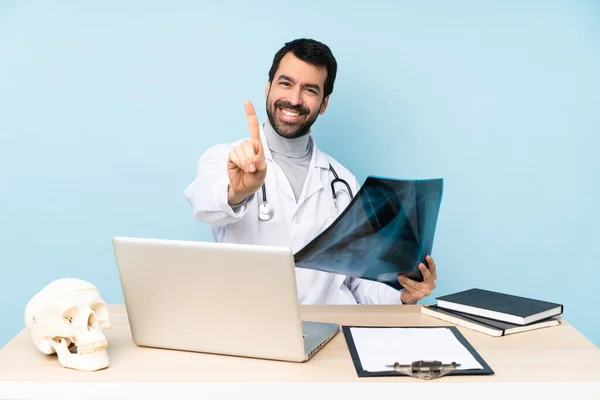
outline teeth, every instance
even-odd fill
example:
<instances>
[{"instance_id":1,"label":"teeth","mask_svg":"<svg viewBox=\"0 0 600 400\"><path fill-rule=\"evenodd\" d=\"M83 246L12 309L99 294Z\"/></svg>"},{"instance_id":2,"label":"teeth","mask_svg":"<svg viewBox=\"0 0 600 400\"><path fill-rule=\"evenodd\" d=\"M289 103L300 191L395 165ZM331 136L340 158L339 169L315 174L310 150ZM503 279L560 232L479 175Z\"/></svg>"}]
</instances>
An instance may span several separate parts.
<instances>
[{"instance_id":1,"label":"teeth","mask_svg":"<svg viewBox=\"0 0 600 400\"><path fill-rule=\"evenodd\" d=\"M289 117L294 117L299 116L299 113L290 111L288 110L283 110L283 109L281 110L283 114Z\"/></svg>"},{"instance_id":2,"label":"teeth","mask_svg":"<svg viewBox=\"0 0 600 400\"><path fill-rule=\"evenodd\" d=\"M108 345L107 340L101 340L99 341L93 342L80 345L77 346L77 355L90 354L98 351L102 351L106 350L107 346Z\"/></svg>"}]
</instances>

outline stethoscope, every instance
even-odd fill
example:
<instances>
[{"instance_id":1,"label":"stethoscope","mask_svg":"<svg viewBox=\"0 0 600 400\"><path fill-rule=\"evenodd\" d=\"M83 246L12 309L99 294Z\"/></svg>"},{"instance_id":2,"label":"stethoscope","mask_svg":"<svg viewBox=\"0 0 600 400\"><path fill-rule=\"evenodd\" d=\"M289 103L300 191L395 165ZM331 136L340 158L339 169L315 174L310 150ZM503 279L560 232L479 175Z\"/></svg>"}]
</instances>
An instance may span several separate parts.
<instances>
[{"instance_id":1,"label":"stethoscope","mask_svg":"<svg viewBox=\"0 0 600 400\"><path fill-rule=\"evenodd\" d=\"M272 219L274 215L274 210L273 205L267 202L265 183L263 183L262 188L262 193L263 201L261 205L260 203L258 218L262 221L268 221ZM334 178L331 182L332 195L334 203L336 203L337 199L335 188L335 183L343 183L346 187L349 193L351 200L353 197L353 193L348 183L343 179L339 178L334 168L329 163L329 170L333 173Z\"/></svg>"}]
</instances>

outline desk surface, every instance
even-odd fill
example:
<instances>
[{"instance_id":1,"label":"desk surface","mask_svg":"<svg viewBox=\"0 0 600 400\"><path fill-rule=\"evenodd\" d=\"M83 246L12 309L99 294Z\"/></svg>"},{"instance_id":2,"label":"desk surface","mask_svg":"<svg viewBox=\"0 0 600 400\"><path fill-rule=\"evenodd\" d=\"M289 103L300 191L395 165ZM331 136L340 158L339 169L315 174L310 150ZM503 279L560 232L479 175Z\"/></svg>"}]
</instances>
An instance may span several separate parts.
<instances>
[{"instance_id":1,"label":"desk surface","mask_svg":"<svg viewBox=\"0 0 600 400\"><path fill-rule=\"evenodd\" d=\"M344 338L341 332L310 360L304 363L296 363L137 347L132 341L126 311L124 305L110 305L109 309L113 328L105 331L109 344L110 368L94 372L73 371L60 366L56 357L41 354L33 345L27 331L23 330L0 351L0 383L25 382L237 382L385 382L420 383L417 379L406 377L388 377L358 378ZM496 338L461 327L458 328L496 373L491 376L453 376L429 382L517 383L521 382L558 383L565 382L600 383L600 350L564 320L560 326ZM400 326L421 326L452 325L422 314L419 306L301 306L303 320L334 322L344 325Z\"/></svg>"}]
</instances>

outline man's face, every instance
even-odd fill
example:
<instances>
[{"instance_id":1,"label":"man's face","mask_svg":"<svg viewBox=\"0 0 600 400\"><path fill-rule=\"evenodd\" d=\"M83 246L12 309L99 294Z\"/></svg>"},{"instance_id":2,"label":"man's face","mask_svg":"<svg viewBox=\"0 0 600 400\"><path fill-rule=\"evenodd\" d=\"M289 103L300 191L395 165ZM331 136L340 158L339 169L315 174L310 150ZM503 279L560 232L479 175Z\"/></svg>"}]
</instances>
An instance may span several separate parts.
<instances>
[{"instance_id":1,"label":"man's face","mask_svg":"<svg viewBox=\"0 0 600 400\"><path fill-rule=\"evenodd\" d=\"M281 60L272 82L268 83L265 92L267 113L270 123L279 135L286 138L296 138L306 134L319 115L324 113L330 96L324 99L324 85L327 74L327 70L305 62L297 58L292 52L288 52Z\"/></svg>"}]
</instances>

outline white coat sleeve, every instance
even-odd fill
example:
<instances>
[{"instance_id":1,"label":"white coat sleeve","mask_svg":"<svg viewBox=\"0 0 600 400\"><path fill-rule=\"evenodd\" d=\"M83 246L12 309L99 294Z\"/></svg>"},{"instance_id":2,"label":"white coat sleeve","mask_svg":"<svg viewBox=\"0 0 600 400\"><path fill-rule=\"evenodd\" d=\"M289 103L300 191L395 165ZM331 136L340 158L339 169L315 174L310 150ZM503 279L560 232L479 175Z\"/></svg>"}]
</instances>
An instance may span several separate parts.
<instances>
[{"instance_id":1,"label":"white coat sleeve","mask_svg":"<svg viewBox=\"0 0 600 400\"><path fill-rule=\"evenodd\" d=\"M401 292L405 289L397 290L383 283L352 277L348 277L344 280L344 284L348 287L358 303L361 304L403 304L401 300ZM354 193L358 193L360 186L354 177Z\"/></svg>"},{"instance_id":2,"label":"white coat sleeve","mask_svg":"<svg viewBox=\"0 0 600 400\"><path fill-rule=\"evenodd\" d=\"M247 211L247 203L254 195L249 197L239 205L233 207L228 204L228 190L229 180L227 169L228 154L234 147L228 144L220 144L210 148L202 154L197 164L197 174L195 180L184 190L184 198L192 207L193 215L196 220L208 223L214 226L223 226L240 220Z\"/></svg>"}]
</instances>

